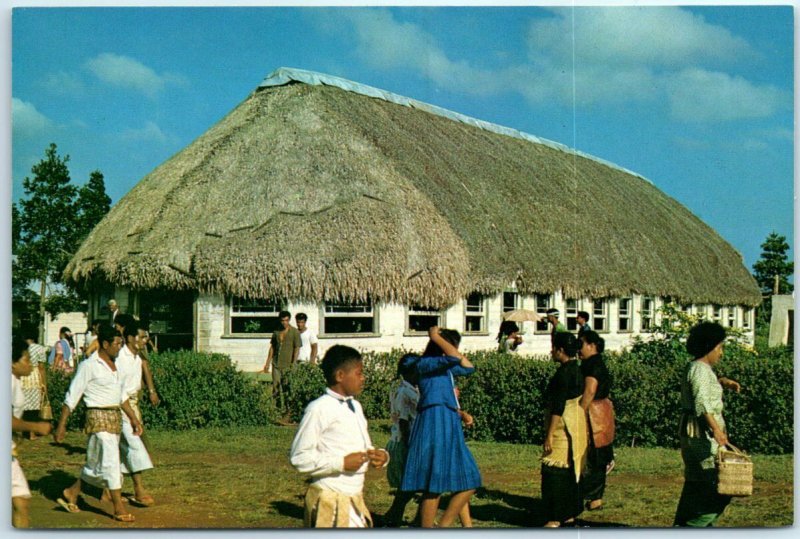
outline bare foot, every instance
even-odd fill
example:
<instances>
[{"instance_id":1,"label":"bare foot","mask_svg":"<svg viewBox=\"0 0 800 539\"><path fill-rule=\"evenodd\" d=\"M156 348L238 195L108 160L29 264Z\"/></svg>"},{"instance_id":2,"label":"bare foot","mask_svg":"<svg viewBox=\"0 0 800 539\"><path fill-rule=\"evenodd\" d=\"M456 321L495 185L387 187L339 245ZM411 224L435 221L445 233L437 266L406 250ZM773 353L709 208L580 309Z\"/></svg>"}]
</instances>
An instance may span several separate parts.
<instances>
[{"instance_id":1,"label":"bare foot","mask_svg":"<svg viewBox=\"0 0 800 539\"><path fill-rule=\"evenodd\" d=\"M102 502L111 502L113 501L111 497L109 489L105 488L104 488L101 495L100 500Z\"/></svg>"}]
</instances>

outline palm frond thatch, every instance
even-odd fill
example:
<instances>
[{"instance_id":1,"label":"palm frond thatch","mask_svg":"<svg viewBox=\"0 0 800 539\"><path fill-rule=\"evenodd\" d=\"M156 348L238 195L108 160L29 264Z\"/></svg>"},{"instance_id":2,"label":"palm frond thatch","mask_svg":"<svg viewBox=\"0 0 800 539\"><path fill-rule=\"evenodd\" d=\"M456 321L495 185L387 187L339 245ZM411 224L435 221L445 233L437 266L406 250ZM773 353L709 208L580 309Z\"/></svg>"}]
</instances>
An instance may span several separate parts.
<instances>
[{"instance_id":1,"label":"palm frond thatch","mask_svg":"<svg viewBox=\"0 0 800 539\"><path fill-rule=\"evenodd\" d=\"M133 288L188 288L250 297L312 300L365 299L440 307L454 303L473 291L495 294L515 281L521 293L549 293L561 288L567 296L611 297L636 293L670 296L681 302L756 305L761 302L758 287L737 252L712 229L649 182L609 164L546 144L494 132L411 106L406 106L333 86L294 83L260 88L198 139L142 179L90 234L66 269L65 277L77 283L97 278Z\"/></svg>"}]
</instances>

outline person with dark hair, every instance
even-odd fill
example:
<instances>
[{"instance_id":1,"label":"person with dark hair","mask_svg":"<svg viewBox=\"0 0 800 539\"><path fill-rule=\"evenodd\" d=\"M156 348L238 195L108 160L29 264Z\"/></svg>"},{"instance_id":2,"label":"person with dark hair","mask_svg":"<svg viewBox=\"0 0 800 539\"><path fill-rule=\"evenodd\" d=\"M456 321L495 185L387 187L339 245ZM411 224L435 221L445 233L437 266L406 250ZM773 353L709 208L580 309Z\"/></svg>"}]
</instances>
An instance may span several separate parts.
<instances>
[{"instance_id":1,"label":"person with dark hair","mask_svg":"<svg viewBox=\"0 0 800 539\"><path fill-rule=\"evenodd\" d=\"M297 313L295 316L296 325L301 338L301 346L297 358L297 362L305 362L316 365L318 349L318 339L316 333L307 327L308 316L304 313Z\"/></svg>"},{"instance_id":2,"label":"person with dark hair","mask_svg":"<svg viewBox=\"0 0 800 539\"><path fill-rule=\"evenodd\" d=\"M99 326L104 322L99 319L94 319L91 324L90 328L85 335L85 341L83 349L84 358L88 358L92 354L98 349L97 336Z\"/></svg>"},{"instance_id":3,"label":"person with dark hair","mask_svg":"<svg viewBox=\"0 0 800 539\"><path fill-rule=\"evenodd\" d=\"M149 359L146 354L142 354L139 349L139 343L140 339L139 332L141 328L139 321L133 315L125 313L120 313L117 317L114 323L115 329L122 335L124 340L128 327L135 328L136 342L134 344L141 362L141 373L145 383L150 401L153 406L158 406L160 399L157 393L149 363ZM138 414L138 400L133 405ZM124 355L125 342L121 351Z\"/></svg>"},{"instance_id":4,"label":"person with dark hair","mask_svg":"<svg viewBox=\"0 0 800 539\"><path fill-rule=\"evenodd\" d=\"M560 365L548 384L544 395L546 414L541 473L541 490L546 522L545 527L558 527L575 524L575 518L583 511L579 484L586 459L588 436L586 416L579 403L583 390L583 377L575 357L579 349L576 337L568 332L557 332L553 339L552 359Z\"/></svg>"},{"instance_id":5,"label":"person with dark hair","mask_svg":"<svg viewBox=\"0 0 800 539\"><path fill-rule=\"evenodd\" d=\"M72 373L74 369L72 364L72 360L75 354L74 348L71 342L72 337L71 330L67 327L61 327L59 331L59 339L54 345L49 354L48 362L54 370L62 371L66 373Z\"/></svg>"},{"instance_id":6,"label":"person with dark hair","mask_svg":"<svg viewBox=\"0 0 800 539\"><path fill-rule=\"evenodd\" d=\"M520 329L518 325L512 321L506 320L501 323L497 337L498 345L498 352L516 352L518 347L523 341L522 337L519 333Z\"/></svg>"},{"instance_id":7,"label":"person with dark hair","mask_svg":"<svg viewBox=\"0 0 800 539\"><path fill-rule=\"evenodd\" d=\"M722 326L713 322L701 322L690 330L686 345L688 351L695 359L687 365L681 383L681 403L682 413L679 430L681 453L684 464L684 482L673 525L695 527L709 527L714 525L732 498L717 494L715 460L719 448L728 444L722 401L723 388L739 392L741 387L738 382L725 378L718 378L713 369L723 356L723 348L726 332Z\"/></svg>"},{"instance_id":8,"label":"person with dark hair","mask_svg":"<svg viewBox=\"0 0 800 539\"><path fill-rule=\"evenodd\" d=\"M307 406L290 449L290 462L299 472L311 475L311 482L305 497L304 523L305 527L371 527L372 520L363 498L363 486L367 467L383 468L388 463L389 455L385 450L373 448L361 405L354 397L361 393L365 381L361 355L356 349L342 345L335 345L326 352L321 364L327 387L325 393Z\"/></svg>"},{"instance_id":9,"label":"person with dark hair","mask_svg":"<svg viewBox=\"0 0 800 539\"><path fill-rule=\"evenodd\" d=\"M420 507L420 521L423 528L434 527L441 494L445 492L453 492L447 508L441 518L438 525L443 528L451 525L474 493L481 485L481 476L475 461L465 443L459 405L455 392L454 377L472 375L475 369L471 361L459 352L460 334L456 331L433 326L429 330L430 340L422 356L410 356L405 363L417 376L420 393L417 416L411 429L407 461L400 490L411 492L423 491Z\"/></svg>"},{"instance_id":10,"label":"person with dark hair","mask_svg":"<svg viewBox=\"0 0 800 539\"><path fill-rule=\"evenodd\" d=\"M385 515L386 526L399 526L402 521L406 505L413 497L413 492L404 491L400 489L406 463L411 429L417 414L417 405L420 397L417 385L417 377L415 371L407 363L414 354L404 354L399 360L397 368L397 374L400 379L398 385L393 389L390 399L390 415L392 422L390 439L386 447L391 457L387 471L387 479L390 486L396 490L394 499L389 509Z\"/></svg>"},{"instance_id":11,"label":"person with dark hair","mask_svg":"<svg viewBox=\"0 0 800 539\"><path fill-rule=\"evenodd\" d=\"M143 426L128 402L128 398L123 389L115 362L123 342L118 331L107 326L101 326L98 333L100 345L98 352L80 364L66 394L54 438L58 445L65 440L67 420L82 398L86 406L86 425L84 431L88 436L86 454L86 461L76 482L62 491L62 495L56 502L69 513L79 512L78 501L84 481L100 489L109 489L113 508L113 519L123 522L132 522L136 519L124 507L121 496L122 478L119 447L123 412L129 417L135 435L142 435Z\"/></svg>"},{"instance_id":12,"label":"person with dark hair","mask_svg":"<svg viewBox=\"0 0 800 539\"><path fill-rule=\"evenodd\" d=\"M603 508L603 499L607 474L614 468L614 456L612 440L602 434L614 432L613 406L609 398L613 380L603 359L604 340L596 331L588 330L583 333L579 342L581 363L580 368L584 381L584 388L580 404L588 416L590 432L587 466L581 482L582 497L586 502L586 510L595 511Z\"/></svg>"},{"instance_id":13,"label":"person with dark hair","mask_svg":"<svg viewBox=\"0 0 800 539\"><path fill-rule=\"evenodd\" d=\"M25 402L21 379L30 375L33 370L28 350L28 343L15 335L12 339L12 375L11 384L12 432L28 432L44 436L50 433L52 427L49 422L30 421L22 419ZM12 511L12 525L16 528L29 528L29 501L31 494L26 478L18 460L17 447L12 435L11 458L11 489Z\"/></svg>"},{"instance_id":14,"label":"person with dark hair","mask_svg":"<svg viewBox=\"0 0 800 539\"><path fill-rule=\"evenodd\" d=\"M125 475L131 475L134 487L134 495L131 501L140 506L149 507L155 503L153 498L144 487L141 473L154 467L142 437L134 434L133 426L127 417L123 415L122 420L120 444L121 471ZM135 319L125 320L123 338L125 343L120 350L115 362L123 389L124 395L139 421L143 424L139 403L139 395L142 388L143 372L143 366L145 362L138 353L138 339L139 325ZM124 316L120 315L118 320Z\"/></svg>"},{"instance_id":15,"label":"person with dark hair","mask_svg":"<svg viewBox=\"0 0 800 539\"><path fill-rule=\"evenodd\" d=\"M591 326L588 323L590 316L588 312L584 311L578 311L576 316L576 320L578 327L578 333L577 337L579 341L580 341L584 333L592 330Z\"/></svg>"},{"instance_id":16,"label":"person with dark hair","mask_svg":"<svg viewBox=\"0 0 800 539\"><path fill-rule=\"evenodd\" d=\"M47 379L45 367L47 360L47 352L45 347L37 343L36 330L29 330L24 333L24 338L27 345L32 369L30 374L21 378L22 387L25 398L24 412L21 419L33 422L39 419L43 403L46 402L47 386ZM29 432L29 437L32 441L38 436L35 432Z\"/></svg>"},{"instance_id":17,"label":"person with dark hair","mask_svg":"<svg viewBox=\"0 0 800 539\"><path fill-rule=\"evenodd\" d=\"M284 386L285 381L282 373L288 370L297 360L302 344L301 336L297 329L290 325L291 313L287 311L282 311L278 314L282 328L274 331L271 338L269 352L262 372L269 373L272 365L272 384L273 398L279 405L279 410L285 410L284 395Z\"/></svg>"},{"instance_id":18,"label":"person with dark hair","mask_svg":"<svg viewBox=\"0 0 800 539\"><path fill-rule=\"evenodd\" d=\"M554 343L555 335L562 332L567 332L567 330L563 323L559 322L560 310L553 308L551 308L546 311L546 320L551 326L551 349Z\"/></svg>"}]
</instances>

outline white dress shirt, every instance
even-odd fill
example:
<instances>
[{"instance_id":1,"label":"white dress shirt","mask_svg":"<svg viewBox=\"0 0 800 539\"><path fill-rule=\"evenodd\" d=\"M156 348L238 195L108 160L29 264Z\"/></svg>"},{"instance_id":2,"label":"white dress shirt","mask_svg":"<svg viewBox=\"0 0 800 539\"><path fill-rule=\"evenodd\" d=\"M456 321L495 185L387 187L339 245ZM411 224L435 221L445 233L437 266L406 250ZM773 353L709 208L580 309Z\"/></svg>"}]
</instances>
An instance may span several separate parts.
<instances>
[{"instance_id":1,"label":"white dress shirt","mask_svg":"<svg viewBox=\"0 0 800 539\"><path fill-rule=\"evenodd\" d=\"M373 448L367 428L367 422L360 403L351 397L342 396L328 388L323 395L309 404L306 409L291 447L290 454L290 462L299 472L310 474L313 483L321 488L350 496L359 494L363 491L364 477L369 463L363 464L356 472L344 471L344 456L356 452L363 452ZM348 404L347 400L352 401L353 411Z\"/></svg>"},{"instance_id":2,"label":"white dress shirt","mask_svg":"<svg viewBox=\"0 0 800 539\"><path fill-rule=\"evenodd\" d=\"M142 386L142 361L140 356L130 351L127 345L122 347L115 362L126 397L137 396Z\"/></svg>"},{"instance_id":3,"label":"white dress shirt","mask_svg":"<svg viewBox=\"0 0 800 539\"><path fill-rule=\"evenodd\" d=\"M85 406L98 408L118 406L125 402L129 398L124 392L118 371L113 371L95 352L87 359L79 364L78 368L65 397L64 403L73 411L83 396Z\"/></svg>"}]
</instances>

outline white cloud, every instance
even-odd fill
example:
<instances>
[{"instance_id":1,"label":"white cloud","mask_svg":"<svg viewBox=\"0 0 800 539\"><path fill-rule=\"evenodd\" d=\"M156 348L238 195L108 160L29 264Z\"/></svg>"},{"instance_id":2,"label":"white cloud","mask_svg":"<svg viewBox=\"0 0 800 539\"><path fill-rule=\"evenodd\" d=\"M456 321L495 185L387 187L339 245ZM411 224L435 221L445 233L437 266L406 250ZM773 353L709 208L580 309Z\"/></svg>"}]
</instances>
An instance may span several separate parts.
<instances>
[{"instance_id":1,"label":"white cloud","mask_svg":"<svg viewBox=\"0 0 800 539\"><path fill-rule=\"evenodd\" d=\"M771 116L783 106L787 98L781 90L772 86L764 85L758 86L742 78L729 75L725 73L708 71L696 68L679 71L669 79L667 91L673 118L685 122L700 122L763 118Z\"/></svg>"},{"instance_id":2,"label":"white cloud","mask_svg":"<svg viewBox=\"0 0 800 539\"><path fill-rule=\"evenodd\" d=\"M181 76L169 73L158 74L152 69L132 58L111 53L103 53L85 63L87 69L101 81L117 87L133 89L152 97L162 91L167 84L186 84L186 79Z\"/></svg>"},{"instance_id":3,"label":"white cloud","mask_svg":"<svg viewBox=\"0 0 800 539\"><path fill-rule=\"evenodd\" d=\"M532 20L527 33L528 62L490 70L450 56L439 45L435 35L416 24L400 21L389 10L348 10L343 17L354 29L357 40L356 53L369 66L378 69L405 69L414 71L444 89L483 96L515 93L538 105L555 102L571 107L574 98L577 105L642 103L667 104L673 119L688 122L713 122L767 117L778 111L786 101L786 94L771 86L759 85L720 70L743 61L755 62L761 56L748 42L723 27L708 23L702 16L678 7L609 7L605 8L551 9L552 17ZM341 24L333 25L328 17L322 26L341 32ZM573 23L576 35L573 67Z\"/></svg>"},{"instance_id":4,"label":"white cloud","mask_svg":"<svg viewBox=\"0 0 800 539\"><path fill-rule=\"evenodd\" d=\"M55 126L53 122L43 114L37 110L33 104L17 98L12 97L12 130L14 138L29 138L44 134L54 129Z\"/></svg>"},{"instance_id":5,"label":"white cloud","mask_svg":"<svg viewBox=\"0 0 800 539\"><path fill-rule=\"evenodd\" d=\"M62 71L53 73L48 73L42 80L42 86L51 93L63 95L77 95L85 91L85 85L80 77L75 74Z\"/></svg>"},{"instance_id":6,"label":"white cloud","mask_svg":"<svg viewBox=\"0 0 800 539\"><path fill-rule=\"evenodd\" d=\"M494 94L507 88L502 73L477 68L464 61L456 61L449 58L437 45L434 37L415 24L398 22L390 12L382 10L356 11L346 12L345 16L354 26L358 40L357 53L370 67L383 69L402 68L415 70L439 86L469 93L480 94Z\"/></svg>"},{"instance_id":7,"label":"white cloud","mask_svg":"<svg viewBox=\"0 0 800 539\"><path fill-rule=\"evenodd\" d=\"M158 144L167 144L175 141L175 137L166 133L155 123L151 121L147 121L143 127L136 129L129 129L122 132L121 136L124 140L136 142L154 142Z\"/></svg>"},{"instance_id":8,"label":"white cloud","mask_svg":"<svg viewBox=\"0 0 800 539\"><path fill-rule=\"evenodd\" d=\"M652 69L683 67L689 59L699 65L721 62L725 63L744 58L754 58L758 55L745 40L732 34L725 28L707 23L703 17L677 7L628 7L618 7L567 9L553 9L555 17L533 21L529 28L528 42L532 59L543 53L559 63L572 63L573 51L573 23L575 30L575 59L577 63L600 64L611 67L646 66Z\"/></svg>"}]
</instances>

